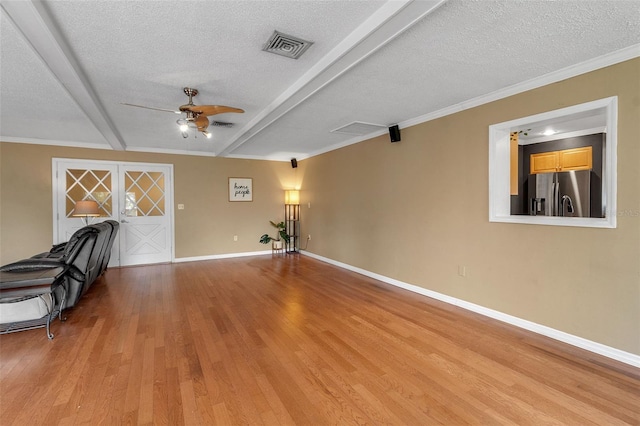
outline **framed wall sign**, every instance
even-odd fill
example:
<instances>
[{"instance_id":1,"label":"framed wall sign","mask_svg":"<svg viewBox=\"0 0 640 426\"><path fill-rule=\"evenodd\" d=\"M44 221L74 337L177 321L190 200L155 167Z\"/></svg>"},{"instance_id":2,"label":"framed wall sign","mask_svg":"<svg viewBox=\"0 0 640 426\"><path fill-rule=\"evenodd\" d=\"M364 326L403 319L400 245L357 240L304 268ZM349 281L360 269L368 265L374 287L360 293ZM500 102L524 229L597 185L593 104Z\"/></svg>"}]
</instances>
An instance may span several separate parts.
<instances>
[{"instance_id":1,"label":"framed wall sign","mask_svg":"<svg viewBox=\"0 0 640 426\"><path fill-rule=\"evenodd\" d=\"M229 178L229 201L234 202L251 202L253 194L252 189L252 178Z\"/></svg>"}]
</instances>

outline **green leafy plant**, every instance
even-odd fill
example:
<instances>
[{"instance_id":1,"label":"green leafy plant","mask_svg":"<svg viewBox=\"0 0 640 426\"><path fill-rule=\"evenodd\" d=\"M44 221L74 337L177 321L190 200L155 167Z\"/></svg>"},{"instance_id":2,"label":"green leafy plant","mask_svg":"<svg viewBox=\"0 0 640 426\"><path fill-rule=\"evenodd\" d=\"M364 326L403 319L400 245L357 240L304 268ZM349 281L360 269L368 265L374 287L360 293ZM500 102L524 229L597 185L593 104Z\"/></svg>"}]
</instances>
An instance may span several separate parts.
<instances>
[{"instance_id":1,"label":"green leafy plant","mask_svg":"<svg viewBox=\"0 0 640 426\"><path fill-rule=\"evenodd\" d=\"M277 238L272 237L267 234L263 234L260 238L259 242L263 244L267 244L272 241L280 241L280 239L284 240L287 243L289 243L289 236L286 232L286 226L284 222L276 223L270 220L270 224L277 229Z\"/></svg>"}]
</instances>

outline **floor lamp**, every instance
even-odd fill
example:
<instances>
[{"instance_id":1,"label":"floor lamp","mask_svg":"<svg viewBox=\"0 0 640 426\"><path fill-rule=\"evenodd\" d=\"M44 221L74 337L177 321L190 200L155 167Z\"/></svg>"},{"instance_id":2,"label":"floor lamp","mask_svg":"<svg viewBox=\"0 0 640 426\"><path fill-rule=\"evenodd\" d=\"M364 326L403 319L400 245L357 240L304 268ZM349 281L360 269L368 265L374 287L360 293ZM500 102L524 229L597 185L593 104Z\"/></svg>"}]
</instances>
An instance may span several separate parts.
<instances>
[{"instance_id":1,"label":"floor lamp","mask_svg":"<svg viewBox=\"0 0 640 426\"><path fill-rule=\"evenodd\" d=\"M97 202L92 200L84 200L80 201L76 201L73 212L71 216L74 217L81 217L85 225L87 225L90 223L89 218L98 217L100 216L99 211L99 206Z\"/></svg>"},{"instance_id":2,"label":"floor lamp","mask_svg":"<svg viewBox=\"0 0 640 426\"><path fill-rule=\"evenodd\" d=\"M300 227L300 196L298 190L285 190L285 222L287 235L289 235L289 241L286 248L286 253L294 253L298 252L298 247Z\"/></svg>"}]
</instances>

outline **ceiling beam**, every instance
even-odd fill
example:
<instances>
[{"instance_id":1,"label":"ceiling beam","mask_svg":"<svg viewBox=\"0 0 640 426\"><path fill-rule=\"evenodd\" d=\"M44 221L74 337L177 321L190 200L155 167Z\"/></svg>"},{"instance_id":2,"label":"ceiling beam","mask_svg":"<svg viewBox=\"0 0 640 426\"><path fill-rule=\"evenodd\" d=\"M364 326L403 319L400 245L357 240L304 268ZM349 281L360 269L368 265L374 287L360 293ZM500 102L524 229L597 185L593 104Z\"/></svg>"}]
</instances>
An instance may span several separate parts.
<instances>
[{"instance_id":1,"label":"ceiling beam","mask_svg":"<svg viewBox=\"0 0 640 426\"><path fill-rule=\"evenodd\" d=\"M406 0L398 1L394 0L386 3L368 19L357 28L313 67L233 136L217 156L228 156L263 130L330 83L384 46L399 35L418 22L425 16L448 0Z\"/></svg>"},{"instance_id":2,"label":"ceiling beam","mask_svg":"<svg viewBox=\"0 0 640 426\"><path fill-rule=\"evenodd\" d=\"M102 105L98 97L81 67L76 60L43 4L39 1L12 1L2 2L2 7L18 29L32 47L34 51L42 60L97 129L114 150L125 150L126 144Z\"/></svg>"}]
</instances>

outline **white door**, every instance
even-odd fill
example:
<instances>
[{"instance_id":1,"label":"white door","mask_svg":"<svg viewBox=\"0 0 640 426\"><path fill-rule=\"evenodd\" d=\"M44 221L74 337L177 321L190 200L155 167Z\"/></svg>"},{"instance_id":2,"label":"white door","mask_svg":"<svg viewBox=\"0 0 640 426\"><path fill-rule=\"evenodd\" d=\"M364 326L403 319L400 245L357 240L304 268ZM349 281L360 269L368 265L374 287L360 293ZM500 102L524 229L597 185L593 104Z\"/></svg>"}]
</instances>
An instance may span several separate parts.
<instances>
[{"instance_id":1,"label":"white door","mask_svg":"<svg viewBox=\"0 0 640 426\"><path fill-rule=\"evenodd\" d=\"M68 241L72 234L84 225L83 219L72 216L76 201L90 199L98 202L100 216L92 221L97 222L110 219L119 221L118 208L117 186L118 172L117 164L109 163L72 160L62 160L54 159L53 167L55 184L53 185L54 197L54 244ZM119 266L119 249L113 249L111 256L109 266Z\"/></svg>"},{"instance_id":2,"label":"white door","mask_svg":"<svg viewBox=\"0 0 640 426\"><path fill-rule=\"evenodd\" d=\"M72 217L73 209L76 201L90 199L97 201L100 207L100 216L92 222L97 222L110 219L120 222L119 232L114 242L109 266L122 266L166 262L171 262L173 250L172 213L172 165L166 165L54 159L54 237L54 243L67 241L72 234L84 224L82 219Z\"/></svg>"},{"instance_id":3,"label":"white door","mask_svg":"<svg viewBox=\"0 0 640 426\"><path fill-rule=\"evenodd\" d=\"M170 167L162 165L120 165L119 170L119 180L122 184L123 189L120 207L120 262L122 266L166 262L171 261L172 245L171 218L172 205L169 189Z\"/></svg>"}]
</instances>

